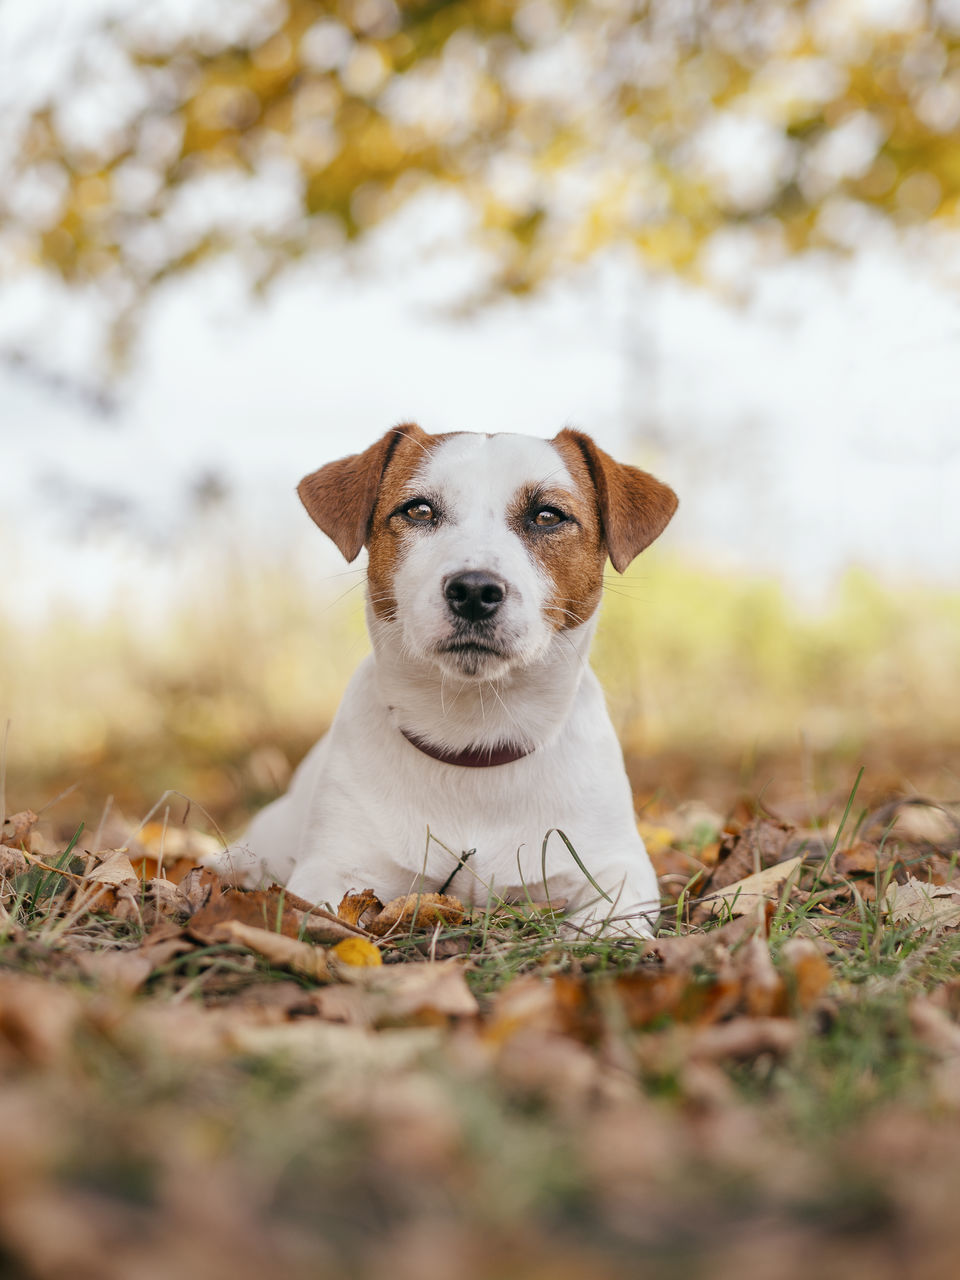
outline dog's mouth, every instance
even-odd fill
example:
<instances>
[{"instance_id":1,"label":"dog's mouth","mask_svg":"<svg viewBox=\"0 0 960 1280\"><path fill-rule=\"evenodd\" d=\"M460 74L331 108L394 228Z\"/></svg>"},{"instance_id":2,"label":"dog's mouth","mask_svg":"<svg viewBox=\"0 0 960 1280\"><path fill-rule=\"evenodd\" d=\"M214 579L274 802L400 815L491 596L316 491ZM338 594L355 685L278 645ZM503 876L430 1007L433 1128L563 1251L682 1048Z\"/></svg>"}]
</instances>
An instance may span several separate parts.
<instances>
[{"instance_id":1,"label":"dog's mouth","mask_svg":"<svg viewBox=\"0 0 960 1280\"><path fill-rule=\"evenodd\" d=\"M460 673L470 676L476 675L485 667L497 662L502 662L509 659L507 651L496 645L480 640L460 638L448 641L438 646L437 654L452 660Z\"/></svg>"}]
</instances>

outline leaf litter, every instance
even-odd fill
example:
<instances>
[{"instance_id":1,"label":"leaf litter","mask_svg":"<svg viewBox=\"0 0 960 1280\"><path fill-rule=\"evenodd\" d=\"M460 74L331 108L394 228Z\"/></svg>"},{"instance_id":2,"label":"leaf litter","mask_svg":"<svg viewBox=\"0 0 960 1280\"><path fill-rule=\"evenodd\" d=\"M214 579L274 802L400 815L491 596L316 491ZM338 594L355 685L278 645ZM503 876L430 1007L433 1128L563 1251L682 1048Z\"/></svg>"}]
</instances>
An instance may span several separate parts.
<instances>
[{"instance_id":1,"label":"leaf litter","mask_svg":"<svg viewBox=\"0 0 960 1280\"><path fill-rule=\"evenodd\" d=\"M346 896L335 912L278 888L233 889L195 861L210 850L186 829L152 831L126 848L86 849L43 828L29 810L5 820L0 848L0 1120L5 1137L0 1166L0 1243L27 1275L130 1275L149 1256L151 1274L250 1276L281 1266L285 1275L414 1276L447 1261L466 1280L504 1274L506 1256L517 1275L633 1275L641 1248L651 1275L769 1275L798 1276L814 1265L830 1274L894 1276L888 1261L908 1250L920 1275L958 1245L947 1204L960 1188L960 1090L960 841L952 807L894 801L840 821L826 814L808 828L741 803L730 816L660 812L645 816L666 905L656 939L569 941L546 905L495 903L483 913L445 895L417 891L383 903L372 885ZM896 1150L897 1177L878 1178L877 1154ZM937 1179L923 1174L936 1151Z\"/></svg>"}]
</instances>

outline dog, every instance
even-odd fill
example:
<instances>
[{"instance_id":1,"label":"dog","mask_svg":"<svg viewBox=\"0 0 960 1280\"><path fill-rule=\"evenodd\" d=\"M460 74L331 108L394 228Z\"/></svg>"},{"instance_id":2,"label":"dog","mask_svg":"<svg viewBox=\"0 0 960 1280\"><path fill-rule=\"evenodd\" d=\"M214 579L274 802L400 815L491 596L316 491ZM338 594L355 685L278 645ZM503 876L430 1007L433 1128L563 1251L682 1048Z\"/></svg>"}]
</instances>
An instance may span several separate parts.
<instances>
[{"instance_id":1,"label":"dog","mask_svg":"<svg viewBox=\"0 0 960 1280\"><path fill-rule=\"evenodd\" d=\"M366 451L328 464L302 480L297 491L308 513L349 562L368 550L366 614L373 652L355 672L328 732L299 764L287 793L256 815L243 839L219 856L216 869L232 882L250 885L272 877L311 903L336 905L347 891L371 888L384 900L411 892L445 891L480 906L494 900L564 902L568 926L592 935L605 931L648 936L659 911L658 883L637 827L623 759L598 680L587 663L607 556L620 574L664 530L678 505L673 490L641 469L618 463L582 432L565 428L551 440L512 434L429 434L409 422L389 430Z\"/></svg>"}]
</instances>

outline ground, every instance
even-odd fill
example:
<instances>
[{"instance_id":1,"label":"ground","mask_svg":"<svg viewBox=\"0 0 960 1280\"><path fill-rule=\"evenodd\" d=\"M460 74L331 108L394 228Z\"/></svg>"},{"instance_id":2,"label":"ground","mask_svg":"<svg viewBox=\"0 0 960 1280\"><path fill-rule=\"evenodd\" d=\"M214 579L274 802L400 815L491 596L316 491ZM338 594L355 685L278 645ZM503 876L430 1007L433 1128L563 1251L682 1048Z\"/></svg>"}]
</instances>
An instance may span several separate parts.
<instances>
[{"instance_id":1,"label":"ground","mask_svg":"<svg viewBox=\"0 0 960 1280\"><path fill-rule=\"evenodd\" d=\"M97 813L79 833L21 812L3 825L0 993L0 1274L46 1277L287 1276L534 1278L649 1276L937 1276L953 1274L960 1232L954 1207L960 1187L960 888L960 809L854 772L846 789L820 802L713 791L710 804L648 794L639 821L661 878L666 906L654 941L571 939L546 902L465 914L454 900L416 897L381 907L373 892L324 912L280 892L230 892L191 862L207 844L197 812L172 799L117 852L114 820Z\"/></svg>"}]
</instances>

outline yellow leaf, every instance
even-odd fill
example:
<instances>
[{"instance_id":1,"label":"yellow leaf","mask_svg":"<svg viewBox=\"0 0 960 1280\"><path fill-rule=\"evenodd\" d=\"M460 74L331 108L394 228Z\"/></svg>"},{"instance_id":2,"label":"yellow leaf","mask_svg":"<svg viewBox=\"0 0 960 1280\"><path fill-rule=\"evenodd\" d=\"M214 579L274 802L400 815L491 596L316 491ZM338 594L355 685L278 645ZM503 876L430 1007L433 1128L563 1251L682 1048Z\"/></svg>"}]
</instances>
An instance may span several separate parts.
<instances>
[{"instance_id":1,"label":"yellow leaf","mask_svg":"<svg viewBox=\"0 0 960 1280\"><path fill-rule=\"evenodd\" d=\"M380 951L375 945L360 937L343 939L332 948L333 952L341 962L347 965L358 967L374 967L382 965L382 959Z\"/></svg>"}]
</instances>

